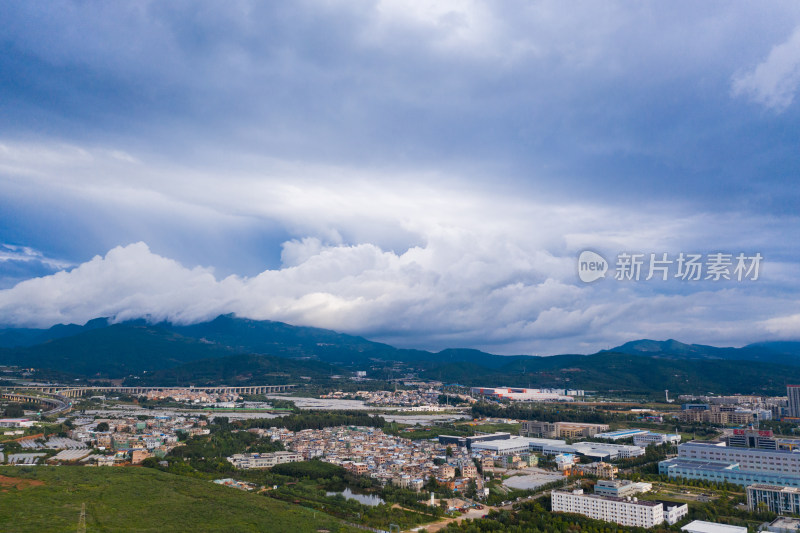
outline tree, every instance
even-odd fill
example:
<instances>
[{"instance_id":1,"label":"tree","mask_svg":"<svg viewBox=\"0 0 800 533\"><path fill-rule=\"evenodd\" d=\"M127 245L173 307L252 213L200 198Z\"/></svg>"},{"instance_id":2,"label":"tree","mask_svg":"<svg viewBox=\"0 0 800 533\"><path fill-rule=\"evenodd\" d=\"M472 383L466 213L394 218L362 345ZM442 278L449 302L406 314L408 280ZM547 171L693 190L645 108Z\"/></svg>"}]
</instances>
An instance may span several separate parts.
<instances>
[{"instance_id":1,"label":"tree","mask_svg":"<svg viewBox=\"0 0 800 533\"><path fill-rule=\"evenodd\" d=\"M475 480L471 478L465 491L465 495L469 498L475 498L477 494L477 485Z\"/></svg>"},{"instance_id":2,"label":"tree","mask_svg":"<svg viewBox=\"0 0 800 533\"><path fill-rule=\"evenodd\" d=\"M424 486L424 490L428 491L433 492L437 491L439 487L438 483L434 476L430 476Z\"/></svg>"},{"instance_id":3,"label":"tree","mask_svg":"<svg viewBox=\"0 0 800 533\"><path fill-rule=\"evenodd\" d=\"M453 451L451 446L447 446L446 449L446 456L448 457L452 457L453 455Z\"/></svg>"},{"instance_id":4,"label":"tree","mask_svg":"<svg viewBox=\"0 0 800 533\"><path fill-rule=\"evenodd\" d=\"M96 431L101 432L105 432L109 431L110 427L108 423L106 422L99 422L96 427Z\"/></svg>"},{"instance_id":5,"label":"tree","mask_svg":"<svg viewBox=\"0 0 800 533\"><path fill-rule=\"evenodd\" d=\"M12 403L5 407L4 413L4 417L9 418L20 418L24 416L24 410L22 404L16 403Z\"/></svg>"}]
</instances>

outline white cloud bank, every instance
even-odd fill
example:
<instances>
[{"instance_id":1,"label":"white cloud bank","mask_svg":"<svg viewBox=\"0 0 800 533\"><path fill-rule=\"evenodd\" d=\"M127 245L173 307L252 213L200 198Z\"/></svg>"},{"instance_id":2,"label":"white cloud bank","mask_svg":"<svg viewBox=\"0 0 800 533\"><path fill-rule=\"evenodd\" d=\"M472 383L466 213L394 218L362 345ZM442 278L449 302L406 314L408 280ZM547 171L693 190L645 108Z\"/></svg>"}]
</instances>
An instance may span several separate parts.
<instances>
[{"instance_id":1,"label":"white cloud bank","mask_svg":"<svg viewBox=\"0 0 800 533\"><path fill-rule=\"evenodd\" d=\"M17 325L46 326L61 322L83 323L98 316L111 316L117 321L140 317L184 323L202 321L230 311L240 316L328 328L390 340L402 345L424 347L473 346L505 353L555 353L561 351L591 351L643 336L663 338L683 335L684 340L732 344L739 340L757 340L769 334L774 324L754 324L749 316L720 314L720 309L732 309L743 304L763 309L765 301L733 288L670 296L638 295L629 288L609 296L613 281L591 286L575 284L574 257L559 258L545 252L528 254L505 243L473 234L462 236L461 243L449 237L396 254L371 244L326 246L313 238L286 243L285 250L294 265L267 271L251 278L232 276L217 280L211 268L189 268L153 253L144 242L118 247L71 270L25 281L0 293L0 317ZM791 301L769 300L773 308L791 309ZM789 326L799 331L796 319ZM788 335L784 323L780 337Z\"/></svg>"},{"instance_id":2,"label":"white cloud bank","mask_svg":"<svg viewBox=\"0 0 800 533\"><path fill-rule=\"evenodd\" d=\"M732 95L745 97L755 102L780 113L791 105L800 86L800 27L798 27L785 42L773 47L766 59L758 65L751 71L735 76L732 85Z\"/></svg>"},{"instance_id":3,"label":"white cloud bank","mask_svg":"<svg viewBox=\"0 0 800 533\"><path fill-rule=\"evenodd\" d=\"M143 242L115 248L68 271L27 280L0 292L0 324L43 327L58 323L81 323L104 315L120 320L141 317L185 323L206 320L223 313L335 329L401 345L426 348L475 347L502 353L550 353L597 350L642 337L728 345L792 336L791 324L778 334L765 321L798 313L798 266L774 257L791 257L792 248L782 236L800 227L798 217L754 217L739 213L698 213L665 203L612 206L550 200L534 182L526 190L460 181L445 173L383 171L380 180L371 180L371 169L299 164L267 159L220 174L211 169L158 164L143 157L120 157L118 150L5 142L0 144L0 189L40 201L45 192L62 203L87 201L133 227L155 220L180 220L197 228L210 228L234 242L243 224L278 224L291 237L282 244L281 265L252 276L218 277L213 268L183 264L216 264L213 259L181 262L155 253ZM608 255L626 251L653 252L762 252L768 264L757 284L721 284L706 286L605 281L583 286L577 279L575 258L587 247Z\"/></svg>"}]
</instances>

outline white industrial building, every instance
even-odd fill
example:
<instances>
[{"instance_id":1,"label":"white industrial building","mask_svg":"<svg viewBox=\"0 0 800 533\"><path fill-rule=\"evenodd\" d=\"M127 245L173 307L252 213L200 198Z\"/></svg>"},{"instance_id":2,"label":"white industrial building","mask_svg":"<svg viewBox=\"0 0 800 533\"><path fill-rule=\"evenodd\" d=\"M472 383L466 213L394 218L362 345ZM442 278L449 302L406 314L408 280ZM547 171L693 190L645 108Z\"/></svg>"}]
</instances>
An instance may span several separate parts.
<instances>
[{"instance_id":1,"label":"white industrial building","mask_svg":"<svg viewBox=\"0 0 800 533\"><path fill-rule=\"evenodd\" d=\"M649 433L649 431L640 429L622 429L624 430L619 430L595 434L595 438L608 440L612 441L621 440Z\"/></svg>"},{"instance_id":2,"label":"white industrial building","mask_svg":"<svg viewBox=\"0 0 800 533\"><path fill-rule=\"evenodd\" d=\"M514 455L522 453L529 453L530 449L531 439L524 437L511 437L507 439L476 442L471 445L472 452L483 451L488 451L496 455Z\"/></svg>"},{"instance_id":3,"label":"white industrial building","mask_svg":"<svg viewBox=\"0 0 800 533\"><path fill-rule=\"evenodd\" d=\"M475 451L486 451L499 455L510 455L529 452L540 453L544 455L551 455L572 454L585 456L602 461L642 456L645 452L644 448L638 446L591 442L578 442L569 445L563 440L534 438L513 436L509 438L472 443L470 450Z\"/></svg>"},{"instance_id":4,"label":"white industrial building","mask_svg":"<svg viewBox=\"0 0 800 533\"><path fill-rule=\"evenodd\" d=\"M633 527L651 528L664 522L665 517L662 503L650 501L640 501L636 498L615 498L583 493L580 488L571 492L561 491L551 491L552 511L580 514L591 518Z\"/></svg>"},{"instance_id":5,"label":"white industrial building","mask_svg":"<svg viewBox=\"0 0 800 533\"><path fill-rule=\"evenodd\" d=\"M681 440L680 434L666 434L651 432L648 432L632 436L634 445L639 446L660 445L668 443L671 444L678 444Z\"/></svg>"},{"instance_id":6,"label":"white industrial building","mask_svg":"<svg viewBox=\"0 0 800 533\"><path fill-rule=\"evenodd\" d=\"M782 450L768 450L752 448L729 447L722 443L709 443L692 441L682 444L679 448L679 457L688 459L723 462L737 463L740 470L760 472L766 472L789 475L793 477L800 477L800 454Z\"/></svg>"},{"instance_id":7,"label":"white industrial building","mask_svg":"<svg viewBox=\"0 0 800 533\"><path fill-rule=\"evenodd\" d=\"M748 531L746 527L736 526L705 521L695 520L682 527L681 530L687 533L747 533Z\"/></svg>"},{"instance_id":8,"label":"white industrial building","mask_svg":"<svg viewBox=\"0 0 800 533\"><path fill-rule=\"evenodd\" d=\"M652 484L644 482L633 482L629 480L600 480L595 484L594 491L595 495L623 498L636 494L652 490Z\"/></svg>"},{"instance_id":9,"label":"white industrial building","mask_svg":"<svg viewBox=\"0 0 800 533\"><path fill-rule=\"evenodd\" d=\"M34 426L34 421L24 418L4 418L0 420L0 427L26 428Z\"/></svg>"},{"instance_id":10,"label":"white industrial building","mask_svg":"<svg viewBox=\"0 0 800 533\"><path fill-rule=\"evenodd\" d=\"M569 402L574 401L574 396L583 396L585 392L581 390L563 389L534 389L520 388L498 387L474 387L470 389L471 394L476 395L500 399L504 399L516 401L562 401Z\"/></svg>"},{"instance_id":11,"label":"white industrial building","mask_svg":"<svg viewBox=\"0 0 800 533\"><path fill-rule=\"evenodd\" d=\"M285 451L279 451L270 453L261 453L235 454L227 459L234 467L242 469L270 468L279 464L303 461L302 455L298 453Z\"/></svg>"}]
</instances>

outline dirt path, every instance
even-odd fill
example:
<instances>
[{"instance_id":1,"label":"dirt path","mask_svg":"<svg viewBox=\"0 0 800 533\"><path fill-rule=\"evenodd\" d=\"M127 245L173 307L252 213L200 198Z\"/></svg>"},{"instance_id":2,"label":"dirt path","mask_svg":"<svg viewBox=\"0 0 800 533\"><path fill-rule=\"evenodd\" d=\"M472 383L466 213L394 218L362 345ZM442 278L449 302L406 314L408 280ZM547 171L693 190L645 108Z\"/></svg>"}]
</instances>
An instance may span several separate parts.
<instances>
[{"instance_id":1,"label":"dirt path","mask_svg":"<svg viewBox=\"0 0 800 533\"><path fill-rule=\"evenodd\" d=\"M0 475L0 492L8 492L9 488L14 488L18 490L22 490L37 486L41 486L45 484L44 482L37 480L17 478Z\"/></svg>"}]
</instances>

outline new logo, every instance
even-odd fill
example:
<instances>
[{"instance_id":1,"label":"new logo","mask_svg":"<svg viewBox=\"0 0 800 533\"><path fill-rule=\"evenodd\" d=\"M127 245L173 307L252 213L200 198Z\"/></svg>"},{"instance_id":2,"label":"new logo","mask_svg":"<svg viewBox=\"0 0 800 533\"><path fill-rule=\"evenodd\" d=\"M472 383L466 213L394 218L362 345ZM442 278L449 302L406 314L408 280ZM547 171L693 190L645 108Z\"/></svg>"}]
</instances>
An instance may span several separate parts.
<instances>
[{"instance_id":1,"label":"new logo","mask_svg":"<svg viewBox=\"0 0 800 533\"><path fill-rule=\"evenodd\" d=\"M586 283L592 282L604 277L608 269L608 263L602 256L592 251L586 250L580 254L578 261L578 273L580 280Z\"/></svg>"}]
</instances>

